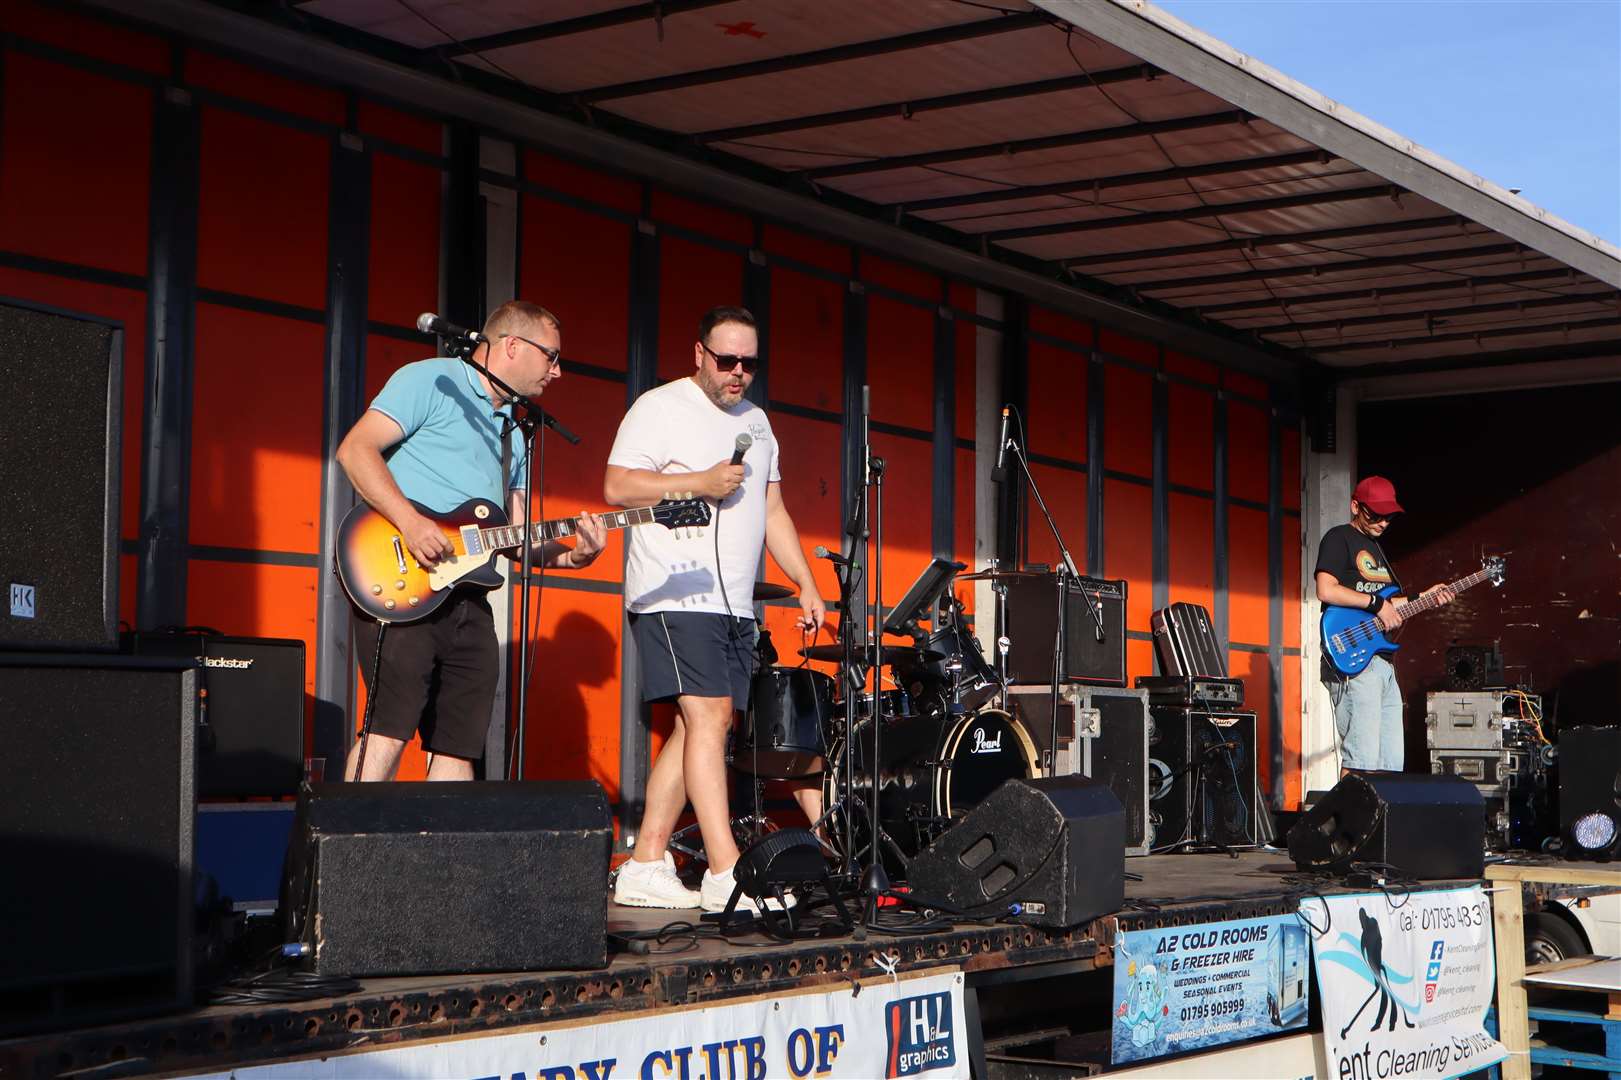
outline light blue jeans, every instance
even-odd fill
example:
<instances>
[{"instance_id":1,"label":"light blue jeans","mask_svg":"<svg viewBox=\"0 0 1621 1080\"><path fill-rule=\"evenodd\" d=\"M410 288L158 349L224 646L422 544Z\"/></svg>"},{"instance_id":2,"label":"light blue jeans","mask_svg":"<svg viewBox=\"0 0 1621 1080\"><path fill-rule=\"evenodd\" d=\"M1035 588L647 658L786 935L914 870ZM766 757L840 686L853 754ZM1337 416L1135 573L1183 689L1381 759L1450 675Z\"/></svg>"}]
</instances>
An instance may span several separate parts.
<instances>
[{"instance_id":1,"label":"light blue jeans","mask_svg":"<svg viewBox=\"0 0 1621 1080\"><path fill-rule=\"evenodd\" d=\"M1334 709L1335 722L1341 745L1342 767L1348 769L1402 771L1404 763L1403 703L1392 664L1382 655L1375 657L1361 673L1349 679L1325 681Z\"/></svg>"}]
</instances>

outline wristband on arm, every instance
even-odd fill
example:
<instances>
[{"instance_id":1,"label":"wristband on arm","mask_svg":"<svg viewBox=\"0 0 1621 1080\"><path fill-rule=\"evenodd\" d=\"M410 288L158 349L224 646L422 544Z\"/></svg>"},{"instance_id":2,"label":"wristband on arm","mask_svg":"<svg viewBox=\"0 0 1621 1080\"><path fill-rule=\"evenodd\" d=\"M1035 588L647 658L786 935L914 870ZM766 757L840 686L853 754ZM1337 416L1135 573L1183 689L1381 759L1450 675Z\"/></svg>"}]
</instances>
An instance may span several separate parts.
<instances>
[{"instance_id":1,"label":"wristband on arm","mask_svg":"<svg viewBox=\"0 0 1621 1080\"><path fill-rule=\"evenodd\" d=\"M1383 597L1377 594L1370 595L1370 603L1367 610L1372 614L1377 615L1384 605L1385 601Z\"/></svg>"}]
</instances>

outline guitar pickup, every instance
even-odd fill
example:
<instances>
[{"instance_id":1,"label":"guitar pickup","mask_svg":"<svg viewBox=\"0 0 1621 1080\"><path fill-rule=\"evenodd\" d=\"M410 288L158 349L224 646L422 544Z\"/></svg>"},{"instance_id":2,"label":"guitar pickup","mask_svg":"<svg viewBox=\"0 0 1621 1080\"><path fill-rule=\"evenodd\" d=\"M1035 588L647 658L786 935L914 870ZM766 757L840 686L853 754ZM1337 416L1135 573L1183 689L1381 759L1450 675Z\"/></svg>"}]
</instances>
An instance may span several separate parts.
<instances>
[{"instance_id":1,"label":"guitar pickup","mask_svg":"<svg viewBox=\"0 0 1621 1080\"><path fill-rule=\"evenodd\" d=\"M398 572L403 575L407 572L408 568L405 557L405 552L403 544L400 537L397 535L392 538L392 545L396 560Z\"/></svg>"}]
</instances>

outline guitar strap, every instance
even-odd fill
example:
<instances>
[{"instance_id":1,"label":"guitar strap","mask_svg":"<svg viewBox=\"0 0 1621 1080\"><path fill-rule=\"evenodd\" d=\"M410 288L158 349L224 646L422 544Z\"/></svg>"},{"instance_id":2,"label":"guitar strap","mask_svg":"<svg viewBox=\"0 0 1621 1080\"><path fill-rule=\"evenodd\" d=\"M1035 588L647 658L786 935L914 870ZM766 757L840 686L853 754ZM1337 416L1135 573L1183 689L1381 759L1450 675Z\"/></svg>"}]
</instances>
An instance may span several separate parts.
<instances>
[{"instance_id":1,"label":"guitar strap","mask_svg":"<svg viewBox=\"0 0 1621 1080\"><path fill-rule=\"evenodd\" d=\"M504 514L509 502L507 495L510 483L510 475L512 459L512 447L510 435L518 423L510 410L498 413L501 419L500 439L502 448L500 470L497 489L499 493L498 502Z\"/></svg>"}]
</instances>

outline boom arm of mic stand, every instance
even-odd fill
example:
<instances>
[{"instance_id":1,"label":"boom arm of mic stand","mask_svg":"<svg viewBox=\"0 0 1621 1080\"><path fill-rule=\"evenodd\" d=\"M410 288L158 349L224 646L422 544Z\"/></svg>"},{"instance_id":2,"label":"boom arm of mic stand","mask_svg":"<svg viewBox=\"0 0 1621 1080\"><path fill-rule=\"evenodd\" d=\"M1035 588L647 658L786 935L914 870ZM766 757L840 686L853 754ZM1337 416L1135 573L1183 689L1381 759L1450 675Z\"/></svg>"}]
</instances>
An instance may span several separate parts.
<instances>
[{"instance_id":1,"label":"boom arm of mic stand","mask_svg":"<svg viewBox=\"0 0 1621 1080\"><path fill-rule=\"evenodd\" d=\"M517 391L491 372L487 366L473 359L471 355L477 344L470 341L464 341L461 346L455 346L452 350L462 361L481 373L510 401L527 415L519 422L531 425L538 423L550 428L570 444L578 445L582 439L548 412Z\"/></svg>"},{"instance_id":2,"label":"boom arm of mic stand","mask_svg":"<svg viewBox=\"0 0 1621 1080\"><path fill-rule=\"evenodd\" d=\"M1022 447L1015 439L1009 438L1009 445L1016 456L1027 482L1053 536L1062 559L1063 569L1076 583L1082 577L1063 539L1056 523L1041 495ZM1100 641L1105 630L1098 607L1089 601L1085 606L1094 623Z\"/></svg>"}]
</instances>

